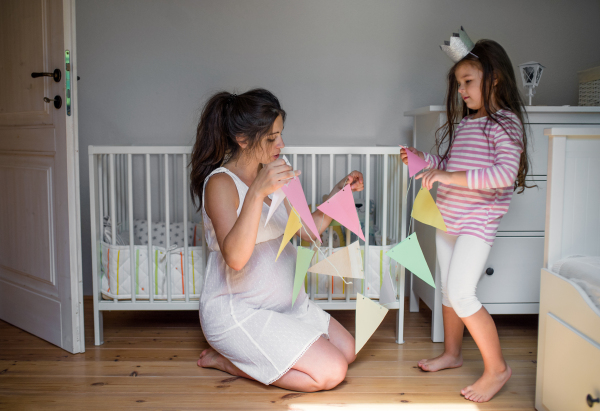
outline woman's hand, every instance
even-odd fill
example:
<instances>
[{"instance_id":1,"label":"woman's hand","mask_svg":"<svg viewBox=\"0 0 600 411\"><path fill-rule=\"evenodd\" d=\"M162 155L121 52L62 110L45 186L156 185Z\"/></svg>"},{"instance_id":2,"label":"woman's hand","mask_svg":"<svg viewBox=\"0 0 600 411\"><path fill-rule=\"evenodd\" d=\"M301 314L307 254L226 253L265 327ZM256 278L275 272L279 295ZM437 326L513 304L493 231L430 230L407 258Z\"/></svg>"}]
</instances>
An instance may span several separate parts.
<instances>
[{"instance_id":1,"label":"woman's hand","mask_svg":"<svg viewBox=\"0 0 600 411\"><path fill-rule=\"evenodd\" d=\"M408 166L408 156L406 152L406 150L408 150L417 155L422 159L424 160L424 154L413 147L402 147L400 151L401 158L404 164Z\"/></svg>"},{"instance_id":2,"label":"woman's hand","mask_svg":"<svg viewBox=\"0 0 600 411\"><path fill-rule=\"evenodd\" d=\"M352 191L362 191L364 188L363 174L357 170L353 171L341 180L340 180L332 192L332 194L344 188L345 184L349 184Z\"/></svg>"},{"instance_id":3,"label":"woman's hand","mask_svg":"<svg viewBox=\"0 0 600 411\"><path fill-rule=\"evenodd\" d=\"M276 191L284 185L291 179L301 174L301 170L296 170L294 171L292 167L287 165L283 159L278 159L268 164L264 165L257 175L251 186L256 194L262 199Z\"/></svg>"},{"instance_id":4,"label":"woman's hand","mask_svg":"<svg viewBox=\"0 0 600 411\"><path fill-rule=\"evenodd\" d=\"M422 178L422 186L429 190L433 187L433 183L437 181L437 182L448 185L452 184L461 186L466 187L468 186L467 179L465 171L449 172L437 169L433 169L424 172L416 176L416 180Z\"/></svg>"}]
</instances>

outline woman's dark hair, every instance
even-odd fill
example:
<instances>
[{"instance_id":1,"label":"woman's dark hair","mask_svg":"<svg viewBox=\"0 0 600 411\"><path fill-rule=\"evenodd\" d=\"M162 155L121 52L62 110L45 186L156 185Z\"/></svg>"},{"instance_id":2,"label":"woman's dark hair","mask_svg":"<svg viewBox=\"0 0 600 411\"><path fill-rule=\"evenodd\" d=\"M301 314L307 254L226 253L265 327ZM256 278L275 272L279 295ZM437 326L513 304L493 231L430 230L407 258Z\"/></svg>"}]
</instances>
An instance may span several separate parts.
<instances>
[{"instance_id":1,"label":"woman's dark hair","mask_svg":"<svg viewBox=\"0 0 600 411\"><path fill-rule=\"evenodd\" d=\"M483 73L482 82L482 102L489 121L500 125L511 138L516 138L506 130L507 125L521 129L523 138L518 144L522 144L523 151L520 158L520 164L514 189L520 188L521 194L527 186L525 180L529 170L529 160L527 150L527 134L525 128L523 101L517 87L515 75L511 61L503 47L495 41L482 39L478 41L467 56L458 62L449 70L447 78L448 84L446 99L446 107L447 121L436 133L436 145L438 153L444 160L448 156L455 137L455 127L466 116L473 113L459 96L458 89L458 84L455 73L460 64L472 64L478 67ZM519 120L521 124L515 124L514 120L499 112L494 112L494 109L504 109L513 113ZM484 130L488 129L487 122ZM496 103L492 108L492 101Z\"/></svg>"},{"instance_id":2,"label":"woman's dark hair","mask_svg":"<svg viewBox=\"0 0 600 411\"><path fill-rule=\"evenodd\" d=\"M253 150L259 146L263 136L271 132L273 123L280 114L285 122L286 113L281 107L277 98L270 92L264 89L254 89L239 95L226 92L219 92L210 98L202 110L196 134L196 140L192 151L190 165L190 190L193 203L200 210L202 204L204 181L209 174L223 164L225 160L234 159L240 154L241 148L236 137L242 137L247 144L247 150Z\"/></svg>"}]
</instances>

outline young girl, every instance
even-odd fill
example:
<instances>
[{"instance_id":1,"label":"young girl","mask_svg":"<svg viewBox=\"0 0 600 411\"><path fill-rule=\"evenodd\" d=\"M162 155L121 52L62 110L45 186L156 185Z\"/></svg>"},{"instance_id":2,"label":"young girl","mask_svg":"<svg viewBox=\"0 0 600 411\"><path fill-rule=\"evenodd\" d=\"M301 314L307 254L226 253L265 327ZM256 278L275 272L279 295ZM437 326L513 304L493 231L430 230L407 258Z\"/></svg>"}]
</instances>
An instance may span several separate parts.
<instances>
[{"instance_id":1,"label":"young girl","mask_svg":"<svg viewBox=\"0 0 600 411\"><path fill-rule=\"evenodd\" d=\"M432 372L448 368L460 367L463 363L461 348L465 324L481 352L484 363L484 373L475 383L460 390L466 399L477 402L489 401L511 377L511 370L503 358L496 327L492 318L476 297L476 286L482 274L502 216L507 212L514 189L524 190L528 164L526 135L523 125L523 104L517 88L511 61L503 48L496 41L480 40L467 55L456 63L448 73L447 122L436 134L438 155L423 153L413 148L408 149L429 163L430 170L419 175L425 188L429 189L438 181L437 204L447 227L447 233L438 229L436 233L437 256L440 267L445 345L443 354L435 358L421 360L418 364L422 370ZM406 151L401 149L402 160L407 164Z\"/></svg>"},{"instance_id":2,"label":"young girl","mask_svg":"<svg viewBox=\"0 0 600 411\"><path fill-rule=\"evenodd\" d=\"M273 94L264 89L255 89L239 95L222 92L212 96L203 109L191 158L191 192L202 210L207 243L210 251L207 261L205 278L200 300L200 320L203 332L211 348L203 351L198 362L199 366L219 369L233 375L292 390L308 392L331 389L344 380L348 366L355 358L353 337L339 323L310 300L302 288L292 308L292 300L296 255L294 247L289 242L276 262L276 257L291 209L285 200L265 226L272 194L297 174L278 157L284 146L282 132L286 114ZM355 170L335 186L330 196L341 190L346 179L354 191L363 190L363 175ZM313 215L320 234L332 222L331 218L316 210ZM305 230L300 230L302 239L311 240Z\"/></svg>"}]
</instances>

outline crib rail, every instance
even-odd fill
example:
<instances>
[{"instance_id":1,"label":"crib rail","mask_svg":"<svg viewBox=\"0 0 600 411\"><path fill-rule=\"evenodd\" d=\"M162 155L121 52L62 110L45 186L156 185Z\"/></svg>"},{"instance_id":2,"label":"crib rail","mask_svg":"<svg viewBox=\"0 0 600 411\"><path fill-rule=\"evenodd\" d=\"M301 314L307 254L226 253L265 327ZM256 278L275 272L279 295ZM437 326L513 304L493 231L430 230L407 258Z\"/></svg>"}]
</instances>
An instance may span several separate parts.
<instances>
[{"instance_id":1,"label":"crib rail","mask_svg":"<svg viewBox=\"0 0 600 411\"><path fill-rule=\"evenodd\" d=\"M200 252L203 270L208 252L203 233L199 234L202 243L193 247L188 240L189 223L202 228L202 217L192 205L189 194L189 177L188 166L192 146L89 146L90 208L91 222L95 336L96 346L102 343L102 312L116 310L198 310L197 293L190 286L190 270L194 272L195 261L190 262L190 255ZM364 224L364 269L367 274L371 263L369 250L376 235L370 230L377 227L382 247L402 241L405 237L406 208L407 171L400 159L398 147L371 146L367 147L287 147L281 152L288 157L295 169L302 170L301 181L309 202L314 212L323 195L328 193L338 181L355 168L364 174L365 190L355 194L355 201L364 203ZM111 299L102 290L102 246L122 250L129 258L129 295L126 300L115 294ZM307 277L307 295L319 305L328 310L355 309L356 305L350 287L346 286L342 294L335 292L332 279L325 291L318 289L317 274L309 273ZM174 294L170 263L173 252L170 242L170 227L178 221L183 223L183 244L177 243L181 261L182 294ZM398 342L403 343L401 322L404 308L404 268L401 267L396 278L397 301L386 306L398 309ZM139 261L140 249L147 257L148 287L147 296L138 294L140 284L135 274L140 270ZM141 246L135 244L134 224L137 218L147 220L148 244ZM165 245L153 244L153 224L157 221L165 222ZM164 277L166 286L159 290L159 283L150 279L151 273L156 273L160 258L166 258ZM366 275L360 289L368 296L369 280ZM333 229L329 229L328 241L330 254L333 248ZM373 220L370 212L371 202L377 205ZM346 244L351 242L351 233L346 229ZM128 245L118 245L122 234ZM110 230L104 227L110 221ZM299 245L296 237L293 244Z\"/></svg>"}]
</instances>

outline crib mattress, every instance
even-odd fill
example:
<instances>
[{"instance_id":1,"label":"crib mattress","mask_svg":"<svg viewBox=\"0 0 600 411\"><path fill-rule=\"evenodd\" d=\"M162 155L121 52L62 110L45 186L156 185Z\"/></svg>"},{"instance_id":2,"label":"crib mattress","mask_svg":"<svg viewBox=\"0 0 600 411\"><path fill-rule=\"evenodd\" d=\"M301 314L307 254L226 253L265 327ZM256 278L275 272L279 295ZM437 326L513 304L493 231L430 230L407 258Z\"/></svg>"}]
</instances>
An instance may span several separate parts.
<instances>
[{"instance_id":1,"label":"crib mattress","mask_svg":"<svg viewBox=\"0 0 600 411\"><path fill-rule=\"evenodd\" d=\"M552 267L552 271L570 280L583 289L597 307L600 309L600 256L571 256L556 262Z\"/></svg>"},{"instance_id":2,"label":"crib mattress","mask_svg":"<svg viewBox=\"0 0 600 411\"><path fill-rule=\"evenodd\" d=\"M171 297L177 300L184 299L186 292L191 300L198 300L203 282L204 260L202 247L188 247L187 269L185 265L184 248L175 248L168 252L164 247L152 246L152 255L150 265L148 259L148 246L134 245L133 265L130 258L131 246L124 246L112 245L102 242L100 247L101 259L101 290L103 298L124 300L132 298L132 285L137 299L149 299L149 293L152 289L154 299L162 300L167 299L169 283L170 281ZM186 282L186 270L188 278Z\"/></svg>"}]
</instances>

